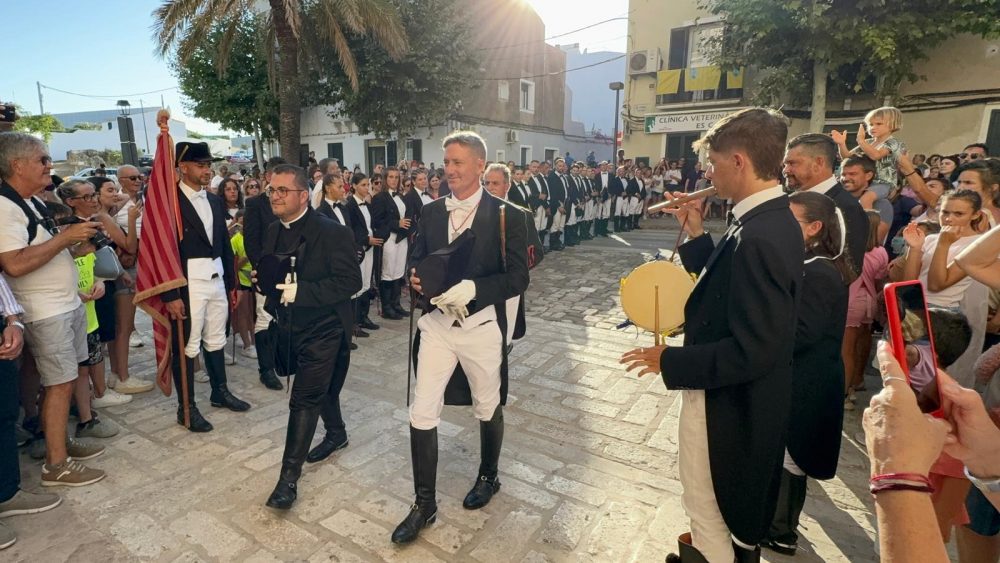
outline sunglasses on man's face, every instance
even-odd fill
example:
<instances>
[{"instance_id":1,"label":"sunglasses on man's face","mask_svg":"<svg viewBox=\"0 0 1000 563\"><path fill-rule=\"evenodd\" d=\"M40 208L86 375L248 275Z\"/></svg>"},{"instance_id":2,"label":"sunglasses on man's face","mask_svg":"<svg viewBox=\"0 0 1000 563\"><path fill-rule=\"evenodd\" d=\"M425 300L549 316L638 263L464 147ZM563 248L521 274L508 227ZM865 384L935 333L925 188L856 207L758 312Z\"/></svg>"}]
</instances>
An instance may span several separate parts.
<instances>
[{"instance_id":1,"label":"sunglasses on man's face","mask_svg":"<svg viewBox=\"0 0 1000 563\"><path fill-rule=\"evenodd\" d=\"M131 176L121 176L118 178L124 178L134 182L135 181L137 181L142 177L138 175L133 175Z\"/></svg>"},{"instance_id":2,"label":"sunglasses on man's face","mask_svg":"<svg viewBox=\"0 0 1000 563\"><path fill-rule=\"evenodd\" d=\"M982 158L983 158L984 155L977 153L962 153L958 156L962 159L966 159L975 160Z\"/></svg>"}]
</instances>

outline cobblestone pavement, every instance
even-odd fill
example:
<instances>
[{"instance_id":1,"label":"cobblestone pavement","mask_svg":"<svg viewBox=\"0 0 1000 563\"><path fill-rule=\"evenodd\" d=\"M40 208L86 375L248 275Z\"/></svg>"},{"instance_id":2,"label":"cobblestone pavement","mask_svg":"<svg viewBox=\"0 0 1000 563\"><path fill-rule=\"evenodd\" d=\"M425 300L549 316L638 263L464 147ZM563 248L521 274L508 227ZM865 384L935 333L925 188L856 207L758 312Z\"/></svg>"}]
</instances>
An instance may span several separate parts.
<instances>
[{"instance_id":1,"label":"cobblestone pavement","mask_svg":"<svg viewBox=\"0 0 1000 563\"><path fill-rule=\"evenodd\" d=\"M297 505L285 514L262 506L277 477L284 440L288 395L264 389L257 381L254 361L241 357L229 369L232 390L255 406L245 414L209 408L207 384L196 384L198 398L215 431L192 435L174 422L175 400L153 392L100 414L124 427L119 435L105 441L107 453L86 463L108 471L106 480L86 488L60 490L67 501L54 511L4 520L20 534L19 542L2 553L5 561L367 561L660 562L688 525L680 504L676 457L677 393L667 392L659 378L628 375L617 364L623 351L652 342L649 335L611 329L622 317L616 294L618 279L660 246L672 247L672 233L646 229L549 255L534 273L529 296L529 337L514 347L510 404L505 413L507 428L501 467L502 489L487 508L472 512L461 508L461 499L472 484L478 463L478 425L467 409L447 407L441 427L439 476L440 518L415 544L400 549L389 542L389 534L412 500L405 401L406 321L383 321L383 329L359 344L342 398L351 446L321 464L306 466ZM857 411L847 416L839 477L826 483L811 483L802 524L804 550L793 560L764 551L769 561L874 561L874 517L867 489L867 467ZM148 378L153 370L152 347L133 350L132 370ZM22 476L27 489L39 486L39 464L22 454ZM140 324L149 342L149 321Z\"/></svg>"}]
</instances>

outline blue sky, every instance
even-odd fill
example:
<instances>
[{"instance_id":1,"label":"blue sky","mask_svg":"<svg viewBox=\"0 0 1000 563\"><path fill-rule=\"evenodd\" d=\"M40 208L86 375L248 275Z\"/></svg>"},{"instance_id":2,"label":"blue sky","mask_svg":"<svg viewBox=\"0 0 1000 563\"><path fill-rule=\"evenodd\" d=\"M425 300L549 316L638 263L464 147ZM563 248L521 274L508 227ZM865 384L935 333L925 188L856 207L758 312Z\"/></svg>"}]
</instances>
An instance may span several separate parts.
<instances>
[{"instance_id":1,"label":"blue sky","mask_svg":"<svg viewBox=\"0 0 1000 563\"><path fill-rule=\"evenodd\" d=\"M3 57L17 57L12 65L8 58L0 88L0 100L16 102L35 115L39 112L37 81L46 86L75 93L108 96L104 98L88 98L42 89L45 112L60 113L113 108L120 94L137 94L175 87L177 83L166 62L155 55L151 29L152 12L161 2L157 0L8 0L3 3L4 32L0 36L0 51ZM627 13L627 0L574 0L570 11L565 0L525 0L535 8L546 25L547 38ZM627 22L617 21L555 39L551 43L567 44L579 42L583 48L625 52ZM162 93L164 101L193 130L203 133L216 133L220 129L215 125L186 115L179 92L174 89ZM136 108L140 102L148 106L160 105L161 93L124 96Z\"/></svg>"}]
</instances>

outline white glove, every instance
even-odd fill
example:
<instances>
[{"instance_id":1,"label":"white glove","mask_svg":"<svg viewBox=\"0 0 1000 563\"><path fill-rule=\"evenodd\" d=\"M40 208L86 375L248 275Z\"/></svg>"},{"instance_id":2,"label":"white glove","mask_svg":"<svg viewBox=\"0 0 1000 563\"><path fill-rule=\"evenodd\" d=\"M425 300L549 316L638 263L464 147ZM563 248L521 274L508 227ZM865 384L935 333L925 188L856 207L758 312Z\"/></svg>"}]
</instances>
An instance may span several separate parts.
<instances>
[{"instance_id":1,"label":"white glove","mask_svg":"<svg viewBox=\"0 0 1000 563\"><path fill-rule=\"evenodd\" d=\"M432 299L431 304L439 307L448 306L455 308L463 308L471 301L475 298L476 287L474 282L470 280L463 280L444 293Z\"/></svg>"},{"instance_id":2,"label":"white glove","mask_svg":"<svg viewBox=\"0 0 1000 563\"><path fill-rule=\"evenodd\" d=\"M276 284L276 289L282 290L282 295L280 301L281 305L287 305L295 302L297 291L297 283L293 283L291 280L291 275L288 273L284 284Z\"/></svg>"},{"instance_id":3,"label":"white glove","mask_svg":"<svg viewBox=\"0 0 1000 563\"><path fill-rule=\"evenodd\" d=\"M443 305L438 308L447 316L454 318L459 321L464 321L468 315L468 311L465 306Z\"/></svg>"}]
</instances>

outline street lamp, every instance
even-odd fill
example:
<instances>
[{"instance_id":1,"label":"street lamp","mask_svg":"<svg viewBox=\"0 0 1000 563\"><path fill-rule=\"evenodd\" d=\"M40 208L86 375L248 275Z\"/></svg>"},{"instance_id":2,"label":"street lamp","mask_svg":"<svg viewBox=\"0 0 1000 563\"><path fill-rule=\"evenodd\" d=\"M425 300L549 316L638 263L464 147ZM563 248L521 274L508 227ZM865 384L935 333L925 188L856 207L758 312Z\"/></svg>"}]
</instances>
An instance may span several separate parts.
<instances>
[{"instance_id":1,"label":"street lamp","mask_svg":"<svg viewBox=\"0 0 1000 563\"><path fill-rule=\"evenodd\" d=\"M614 125L612 158L610 160L614 168L617 168L617 147L618 149L617 141L620 107L620 93L624 88L624 84L621 82L613 82L609 84L609 89L615 91L616 99L614 110Z\"/></svg>"},{"instance_id":2,"label":"street lamp","mask_svg":"<svg viewBox=\"0 0 1000 563\"><path fill-rule=\"evenodd\" d=\"M126 100L118 100L116 104L120 111L121 115L126 117L130 115L130 102Z\"/></svg>"}]
</instances>

